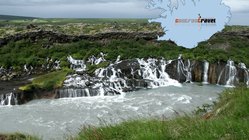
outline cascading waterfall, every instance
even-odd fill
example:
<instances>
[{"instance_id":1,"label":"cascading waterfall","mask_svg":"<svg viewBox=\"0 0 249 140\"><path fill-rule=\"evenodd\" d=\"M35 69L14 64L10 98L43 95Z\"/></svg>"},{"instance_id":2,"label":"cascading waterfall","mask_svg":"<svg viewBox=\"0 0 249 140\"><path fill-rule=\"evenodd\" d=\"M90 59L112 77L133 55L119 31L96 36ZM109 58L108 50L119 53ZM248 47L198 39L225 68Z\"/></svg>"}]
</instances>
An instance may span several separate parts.
<instances>
[{"instance_id":1,"label":"cascading waterfall","mask_svg":"<svg viewBox=\"0 0 249 140\"><path fill-rule=\"evenodd\" d=\"M152 88L160 87L165 86L181 86L181 85L178 81L171 79L167 73L166 74L166 69L167 65L171 63L173 61L167 61L163 59L162 58L159 62L159 65L155 64L159 61L157 59L153 59L151 58L146 61L143 59L137 59L137 60L140 65L141 74L142 78L150 81L149 83L149 87Z\"/></svg>"},{"instance_id":2,"label":"cascading waterfall","mask_svg":"<svg viewBox=\"0 0 249 140\"><path fill-rule=\"evenodd\" d=\"M58 60L57 59L54 63L53 69L54 68L56 70L57 70L61 69L60 65L60 61Z\"/></svg>"},{"instance_id":3,"label":"cascading waterfall","mask_svg":"<svg viewBox=\"0 0 249 140\"><path fill-rule=\"evenodd\" d=\"M177 72L180 79L182 74L186 79L185 83L186 82L187 83L191 83L192 81L192 74L191 63L189 59L187 61L187 65L185 65L182 59L182 55L180 54L178 58L177 68Z\"/></svg>"},{"instance_id":4,"label":"cascading waterfall","mask_svg":"<svg viewBox=\"0 0 249 140\"><path fill-rule=\"evenodd\" d=\"M146 60L142 59L135 59L138 60L133 62L140 66L134 70L132 66L128 66L130 70L131 77L129 79L118 67L119 63L123 63L122 62L119 55L116 61L112 64L105 68L100 68L95 70L95 76L90 76L86 74L80 75L76 74L68 76L64 83L64 88L60 89L57 94L59 98L68 97L94 96L102 96L111 95L124 94L124 91L132 91L138 88L153 88L165 86L181 86L181 84L176 80L171 79L169 75L167 74L166 69L167 65L173 61L167 61L163 59L159 60L150 58ZM92 58L88 60L93 60ZM133 75L137 74L137 76Z\"/></svg>"},{"instance_id":5,"label":"cascading waterfall","mask_svg":"<svg viewBox=\"0 0 249 140\"><path fill-rule=\"evenodd\" d=\"M115 70L112 63L111 65L110 65L110 66L106 68L102 68L95 70L95 77L91 77L88 75L78 75L76 74L67 76L67 78L64 82L64 88L60 89L57 94L58 98L71 97L93 96L101 96L112 95L123 94L122 89L127 86L124 79L123 79L118 76L121 72L121 70ZM94 65L98 64L100 61L97 59L94 59L93 56L88 60L93 60L95 61L91 61ZM101 57L105 56L102 52ZM96 60L97 60L97 63L96 64ZM104 58L101 59L104 60Z\"/></svg>"},{"instance_id":6,"label":"cascading waterfall","mask_svg":"<svg viewBox=\"0 0 249 140\"><path fill-rule=\"evenodd\" d=\"M104 57L108 55L101 52L100 55L100 57L98 58L93 55L90 57L89 57L87 62L88 62L92 65L97 65L101 63L101 62L105 62L106 60Z\"/></svg>"},{"instance_id":7,"label":"cascading waterfall","mask_svg":"<svg viewBox=\"0 0 249 140\"><path fill-rule=\"evenodd\" d=\"M230 60L228 60L226 65L225 67L220 74L218 79L218 83L216 84L220 84L221 80L221 77L224 76L225 84L225 86L230 87L234 87L235 85L236 80L237 82L236 74L237 76L237 69L234 64L234 61Z\"/></svg>"},{"instance_id":8,"label":"cascading waterfall","mask_svg":"<svg viewBox=\"0 0 249 140\"><path fill-rule=\"evenodd\" d=\"M191 83L192 82L192 78L191 67L191 63L189 59L187 61L187 67L186 65L185 69L187 72L186 82L190 82Z\"/></svg>"},{"instance_id":9,"label":"cascading waterfall","mask_svg":"<svg viewBox=\"0 0 249 140\"><path fill-rule=\"evenodd\" d=\"M9 105L7 106L13 105L17 105L18 103L16 96L12 93L7 93L9 94L4 94L0 95L0 105Z\"/></svg>"},{"instance_id":10,"label":"cascading waterfall","mask_svg":"<svg viewBox=\"0 0 249 140\"><path fill-rule=\"evenodd\" d=\"M179 55L178 59L173 60L157 59L152 58L146 59L138 59L121 60L121 56L117 57L116 61L111 62L104 59L107 54L101 53L97 57L91 56L86 63L92 65L97 65L103 62L110 63L110 65L106 67L97 69L93 73L89 74L86 70L87 70L86 64L84 60L77 60L70 56L67 57L72 69L77 73L67 76L62 88L56 90L54 98L80 97L87 96L85 97L96 96L105 96L122 95L127 92L145 88L154 88L166 86L181 86L180 82L192 82L192 74L194 74L194 80L198 81L202 79L203 84L213 83L213 81L217 80L217 84L224 85L228 87L234 87L238 82L242 82L249 86L249 72L245 64L241 63L237 66L235 66L234 61L228 60L224 68L220 71L222 66L224 66L222 62L218 65L212 64L212 71L209 70L209 62L206 61L202 64L197 61L183 60L181 55ZM17 97L20 100L19 104L23 101L17 92L13 90L12 94L9 90L4 94L0 94L0 105L18 105ZM46 63L42 67L43 70L55 70L60 69L60 61L47 58ZM12 74L12 68L6 69L0 65L0 78L8 80L8 75ZM35 72L36 68L34 68L30 65L23 65L23 72L30 73Z\"/></svg>"},{"instance_id":11,"label":"cascading waterfall","mask_svg":"<svg viewBox=\"0 0 249 140\"><path fill-rule=\"evenodd\" d=\"M82 72L86 70L86 66L84 60L77 60L72 57L73 56L68 56L67 58L71 65L71 68L78 72Z\"/></svg>"},{"instance_id":12,"label":"cascading waterfall","mask_svg":"<svg viewBox=\"0 0 249 140\"><path fill-rule=\"evenodd\" d=\"M204 65L203 76L203 84L208 84L208 76L209 66L209 62L208 61L204 61Z\"/></svg>"}]
</instances>

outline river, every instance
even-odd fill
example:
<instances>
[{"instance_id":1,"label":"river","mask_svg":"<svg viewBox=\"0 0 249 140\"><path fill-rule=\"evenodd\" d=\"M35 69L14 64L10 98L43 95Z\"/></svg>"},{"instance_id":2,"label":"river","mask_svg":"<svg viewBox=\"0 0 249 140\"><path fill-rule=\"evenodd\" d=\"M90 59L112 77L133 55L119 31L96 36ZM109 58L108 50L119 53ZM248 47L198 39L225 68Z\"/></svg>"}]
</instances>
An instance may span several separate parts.
<instances>
[{"instance_id":1,"label":"river","mask_svg":"<svg viewBox=\"0 0 249 140\"><path fill-rule=\"evenodd\" d=\"M164 116L168 118L176 116L176 114L188 114L194 111L197 107L207 103L210 104L214 101L216 101L218 96L224 89L223 87L214 85L206 85L200 86L196 84L182 84L181 87L170 86L153 89L136 91L117 96L102 96L92 97L70 98L34 100L25 105L9 106L0 106L0 133L10 133L17 132L35 135L43 139L65 139L69 136L75 135L79 132L81 127L85 125L92 125L97 126L109 123L118 123L128 119L147 118Z\"/></svg>"}]
</instances>

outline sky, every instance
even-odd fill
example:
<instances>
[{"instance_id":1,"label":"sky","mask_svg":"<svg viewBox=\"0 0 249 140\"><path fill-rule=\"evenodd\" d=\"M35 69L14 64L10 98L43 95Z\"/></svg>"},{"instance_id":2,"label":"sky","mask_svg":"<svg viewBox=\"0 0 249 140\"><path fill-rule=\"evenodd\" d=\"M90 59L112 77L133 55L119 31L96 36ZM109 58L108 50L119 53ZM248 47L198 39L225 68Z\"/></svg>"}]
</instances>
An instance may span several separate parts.
<instances>
[{"instance_id":1,"label":"sky","mask_svg":"<svg viewBox=\"0 0 249 140\"><path fill-rule=\"evenodd\" d=\"M49 18L155 18L159 16L161 12L160 10L151 10L146 8L149 0L0 0L0 15L12 15L27 16ZM249 0L222 0L225 4L231 7L232 16L231 20L229 24L236 25L249 25Z\"/></svg>"}]
</instances>

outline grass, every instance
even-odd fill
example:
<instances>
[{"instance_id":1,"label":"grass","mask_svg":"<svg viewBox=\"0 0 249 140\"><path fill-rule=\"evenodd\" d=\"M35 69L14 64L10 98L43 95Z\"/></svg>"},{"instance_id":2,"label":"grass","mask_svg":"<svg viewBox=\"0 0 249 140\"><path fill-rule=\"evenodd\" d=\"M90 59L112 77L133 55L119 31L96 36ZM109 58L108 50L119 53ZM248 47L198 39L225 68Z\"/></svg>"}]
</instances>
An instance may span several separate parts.
<instances>
[{"instance_id":1,"label":"grass","mask_svg":"<svg viewBox=\"0 0 249 140\"><path fill-rule=\"evenodd\" d=\"M39 140L39 138L33 136L21 134L19 133L16 133L12 134L0 134L0 140Z\"/></svg>"},{"instance_id":2,"label":"grass","mask_svg":"<svg viewBox=\"0 0 249 140\"><path fill-rule=\"evenodd\" d=\"M23 19L20 17L22 19L10 20L1 20L1 15L0 18L0 29L1 31L0 38L3 38L12 35L19 34L36 31L42 29L40 30L51 31L56 31L54 32L70 35L87 35L85 34L92 35L98 33L111 32L109 31L121 32L119 31L126 32L146 32L162 30L159 24L155 23L148 23L148 19L112 19L114 18L106 19L47 19L43 18L33 19ZM28 24L29 25L32 24L36 26L36 28L31 28L27 29Z\"/></svg>"},{"instance_id":3,"label":"grass","mask_svg":"<svg viewBox=\"0 0 249 140\"><path fill-rule=\"evenodd\" d=\"M42 65L47 63L47 58L51 58L54 60L61 60L61 67L68 67L69 64L67 60L67 56L70 55L77 59L82 59L87 60L88 57L92 55L97 55L101 52L108 54L105 59L109 61L115 61L118 55L121 55L121 59L147 58L150 57L159 58L163 57L168 60L169 59L176 59L180 53L186 59L197 60L201 61L206 60L212 63L220 61L221 62L225 62L229 59L234 60L236 64L243 62L248 66L249 64L248 54L249 50L249 42L247 38L243 38L238 36L225 36L219 35L211 38L207 41L199 43L198 47L191 49L187 49L180 46L175 45L169 42L165 41L152 42L144 40L111 40L107 42L103 43L95 41L88 41L84 40L72 43L62 43L64 44L49 42L48 38L41 39L34 42L27 39L14 42L11 42L4 46L0 48L0 67L2 66L7 69L11 67L16 71L21 71L24 65L31 66L35 68L40 68ZM237 30L237 28L243 30L248 31L247 27L227 26L225 30ZM71 26L76 29L80 28L76 25ZM40 46L45 46L49 44L49 48ZM2 31L0 28L0 32Z\"/></svg>"},{"instance_id":4,"label":"grass","mask_svg":"<svg viewBox=\"0 0 249 140\"><path fill-rule=\"evenodd\" d=\"M96 65L87 65L87 67L88 71L87 69L88 74L93 75L96 69L103 68L104 68L108 67L110 63L108 62L101 62L100 64Z\"/></svg>"},{"instance_id":5,"label":"grass","mask_svg":"<svg viewBox=\"0 0 249 140\"><path fill-rule=\"evenodd\" d=\"M34 88L37 89L50 90L61 87L63 83L64 79L65 81L66 75L72 70L67 69L63 69L65 70L56 71L43 75L37 77L33 80L31 84L26 85L19 88L20 90L25 91L33 90Z\"/></svg>"},{"instance_id":6,"label":"grass","mask_svg":"<svg viewBox=\"0 0 249 140\"><path fill-rule=\"evenodd\" d=\"M243 140L249 138L249 89L245 88L235 88L237 89L228 90L223 93L220 98L220 101L214 105L214 108L212 112L207 113L203 116L186 117L179 117L175 119L169 120L165 118L148 120L135 120L124 122L120 124L116 125L108 125L101 127L84 127L77 137L70 139L79 140L154 140L161 139L165 140L169 139L176 140L208 140L212 139L227 140Z\"/></svg>"}]
</instances>

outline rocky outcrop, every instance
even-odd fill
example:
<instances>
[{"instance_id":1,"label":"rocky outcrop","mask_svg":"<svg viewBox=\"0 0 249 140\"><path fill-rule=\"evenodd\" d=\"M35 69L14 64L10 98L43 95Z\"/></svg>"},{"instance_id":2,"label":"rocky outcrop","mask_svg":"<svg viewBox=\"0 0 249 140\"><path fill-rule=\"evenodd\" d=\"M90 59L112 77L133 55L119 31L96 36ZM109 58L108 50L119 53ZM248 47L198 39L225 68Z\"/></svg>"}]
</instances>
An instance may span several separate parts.
<instances>
[{"instance_id":1,"label":"rocky outcrop","mask_svg":"<svg viewBox=\"0 0 249 140\"><path fill-rule=\"evenodd\" d=\"M83 35L75 36L64 34L59 33L51 31L38 30L40 31L29 32L21 34L16 34L12 36L9 36L4 38L0 38L0 47L7 44L12 41L14 42L19 40L28 39L33 42L35 42L38 40L46 38L48 39L50 43L65 43L76 42L82 40L94 41L103 40L122 39L138 39L151 40L155 40L160 36L164 34L163 32L112 32L100 33L93 35Z\"/></svg>"},{"instance_id":2,"label":"rocky outcrop","mask_svg":"<svg viewBox=\"0 0 249 140\"><path fill-rule=\"evenodd\" d=\"M246 30L242 31L233 31L221 32L215 35L220 36L235 36L244 37L249 39L249 30Z\"/></svg>"}]
</instances>

